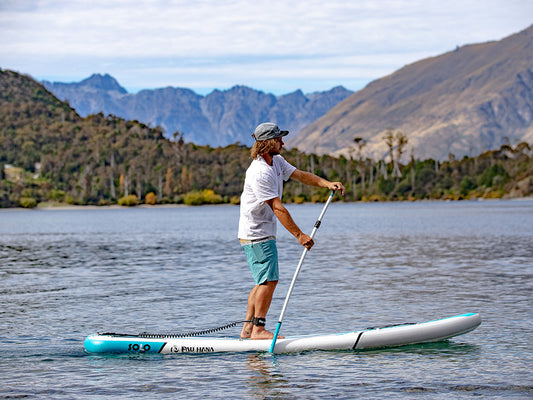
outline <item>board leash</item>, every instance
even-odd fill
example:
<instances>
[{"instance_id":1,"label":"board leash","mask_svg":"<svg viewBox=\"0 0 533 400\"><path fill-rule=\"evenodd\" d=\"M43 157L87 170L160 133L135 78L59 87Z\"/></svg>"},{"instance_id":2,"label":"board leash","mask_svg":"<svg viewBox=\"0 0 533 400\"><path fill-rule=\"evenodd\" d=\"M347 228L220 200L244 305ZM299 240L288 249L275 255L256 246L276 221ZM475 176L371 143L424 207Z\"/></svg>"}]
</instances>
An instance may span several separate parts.
<instances>
[{"instance_id":1,"label":"board leash","mask_svg":"<svg viewBox=\"0 0 533 400\"><path fill-rule=\"evenodd\" d=\"M202 330L194 331L179 333L156 333L142 332L136 335L129 334L107 333L102 333L101 335L115 336L124 337L128 337L133 336L141 338L149 338L153 339L160 338L180 338L189 337L200 336L221 331L226 329L231 328L241 323L252 322L247 320L243 320L239 321L235 321L218 327Z\"/></svg>"}]
</instances>

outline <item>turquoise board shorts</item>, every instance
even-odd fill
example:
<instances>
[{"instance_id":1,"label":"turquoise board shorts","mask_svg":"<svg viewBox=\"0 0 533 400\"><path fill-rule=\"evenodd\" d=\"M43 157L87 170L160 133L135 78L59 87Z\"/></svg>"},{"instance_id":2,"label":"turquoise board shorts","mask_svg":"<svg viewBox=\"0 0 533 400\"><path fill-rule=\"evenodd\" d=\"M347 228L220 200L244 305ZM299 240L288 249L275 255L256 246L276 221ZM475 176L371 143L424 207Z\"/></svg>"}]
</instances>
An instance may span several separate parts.
<instances>
[{"instance_id":1,"label":"turquoise board shorts","mask_svg":"<svg viewBox=\"0 0 533 400\"><path fill-rule=\"evenodd\" d=\"M271 239L264 241L254 243L241 245L246 255L249 266L256 285L264 284L268 281L277 281L279 278L278 254L275 239Z\"/></svg>"}]
</instances>

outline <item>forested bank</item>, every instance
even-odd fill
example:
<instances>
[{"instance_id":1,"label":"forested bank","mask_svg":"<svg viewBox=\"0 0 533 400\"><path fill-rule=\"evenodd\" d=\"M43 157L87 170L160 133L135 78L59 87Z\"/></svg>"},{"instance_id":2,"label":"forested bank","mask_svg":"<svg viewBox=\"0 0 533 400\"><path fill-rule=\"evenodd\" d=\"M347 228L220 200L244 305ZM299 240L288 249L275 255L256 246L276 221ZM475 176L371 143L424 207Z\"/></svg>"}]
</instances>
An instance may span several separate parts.
<instances>
[{"instance_id":1,"label":"forested bank","mask_svg":"<svg viewBox=\"0 0 533 400\"><path fill-rule=\"evenodd\" d=\"M216 148L185 143L177 132L172 140L165 139L161 130L138 122L100 114L82 118L67 104L60 101L31 78L9 71L0 71L0 207L34 207L41 203L84 205L121 205L182 203L191 204L238 202L246 168L250 162L249 149L238 144ZM398 200L522 197L533 195L533 154L529 144L507 145L496 151L490 151L476 157L440 162L433 160L412 160L406 164L401 164L401 146L391 146L392 157L377 162L364 157L359 142L355 141L352 157L319 156L291 150L284 153L285 158L299 168L313 172L330 180L342 180L348 189L344 201L375 201ZM284 199L291 202L322 201L327 195L327 191L306 187L291 181L285 187Z\"/></svg>"}]
</instances>

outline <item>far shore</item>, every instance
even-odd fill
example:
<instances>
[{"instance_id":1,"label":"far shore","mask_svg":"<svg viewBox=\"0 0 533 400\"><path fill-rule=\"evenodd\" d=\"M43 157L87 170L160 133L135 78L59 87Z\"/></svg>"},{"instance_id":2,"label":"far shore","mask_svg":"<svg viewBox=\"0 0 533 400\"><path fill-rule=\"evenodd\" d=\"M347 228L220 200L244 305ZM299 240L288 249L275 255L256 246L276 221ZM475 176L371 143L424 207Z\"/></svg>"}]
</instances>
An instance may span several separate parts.
<instances>
[{"instance_id":1,"label":"far shore","mask_svg":"<svg viewBox=\"0 0 533 400\"><path fill-rule=\"evenodd\" d=\"M36 211L75 210L101 210L124 209L136 209L141 208L146 209L169 208L180 208L195 207L182 204L161 204L151 205L141 204L134 206L122 206L117 204L100 206L96 205L81 205L59 204L44 204L40 203L37 207L31 208L16 207L8 208L0 208L0 212L9 210L14 211L29 211L31 210Z\"/></svg>"},{"instance_id":2,"label":"far shore","mask_svg":"<svg viewBox=\"0 0 533 400\"><path fill-rule=\"evenodd\" d=\"M148 209L181 208L199 207L220 206L238 206L238 205L228 203L195 205L175 204L157 204L153 205L141 204L134 206L124 206L116 204L110 205L73 205L61 203L40 203L34 208L13 207L9 208L0 208L0 212L5 211L29 211L80 210L101 210L134 209ZM533 200L533 195L526 197L515 197L493 198L488 199L484 198L463 199L459 200L441 199L405 200L393 201L345 201L345 203L408 203L431 202L478 202L501 201L529 201ZM284 203L290 206L304 204L313 204L307 202L298 204L294 203Z\"/></svg>"}]
</instances>

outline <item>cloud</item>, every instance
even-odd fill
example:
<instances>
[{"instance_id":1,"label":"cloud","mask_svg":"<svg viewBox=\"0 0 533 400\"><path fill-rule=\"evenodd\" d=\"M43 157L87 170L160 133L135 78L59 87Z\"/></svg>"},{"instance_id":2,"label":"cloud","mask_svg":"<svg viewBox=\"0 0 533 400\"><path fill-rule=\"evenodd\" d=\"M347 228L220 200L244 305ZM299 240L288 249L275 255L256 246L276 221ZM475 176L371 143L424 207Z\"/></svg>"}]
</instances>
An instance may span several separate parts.
<instances>
[{"instance_id":1,"label":"cloud","mask_svg":"<svg viewBox=\"0 0 533 400\"><path fill-rule=\"evenodd\" d=\"M152 87L165 81L167 85L206 87L207 82L214 87L227 86L228 82L249 84L256 87L262 82L285 89L291 79L296 83L320 86L322 82L336 81L341 84L368 82L418 59L451 50L458 45L498 39L527 27L533 8L530 0L489 0L482 2L471 0L425 1L419 0L301 1L277 0L256 1L242 0L144 0L138 1L116 0L69 1L35 0L22 2L3 0L0 7L0 50L3 68L15 68L39 77L48 76L82 78L94 72L110 72L130 87Z\"/></svg>"}]
</instances>

